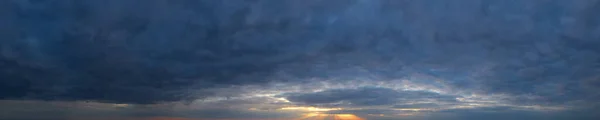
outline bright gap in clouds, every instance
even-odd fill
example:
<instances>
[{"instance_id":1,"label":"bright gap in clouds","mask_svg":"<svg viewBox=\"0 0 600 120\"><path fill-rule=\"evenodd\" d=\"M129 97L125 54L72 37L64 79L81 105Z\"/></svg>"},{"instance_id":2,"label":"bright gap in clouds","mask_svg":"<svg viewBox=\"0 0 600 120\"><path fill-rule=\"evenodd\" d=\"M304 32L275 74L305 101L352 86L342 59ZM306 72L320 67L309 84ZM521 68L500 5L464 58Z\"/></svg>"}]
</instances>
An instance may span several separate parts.
<instances>
[{"instance_id":1,"label":"bright gap in clouds","mask_svg":"<svg viewBox=\"0 0 600 120\"><path fill-rule=\"evenodd\" d=\"M292 120L366 120L364 119L352 114L332 114L314 113L308 113L300 118L294 119Z\"/></svg>"},{"instance_id":2,"label":"bright gap in clouds","mask_svg":"<svg viewBox=\"0 0 600 120\"><path fill-rule=\"evenodd\" d=\"M500 107L508 109L515 109L529 111L558 111L567 109L563 106L527 105L516 104L506 100L516 97L502 94L481 94L463 89L455 89L450 87L444 83L438 82L434 84L424 84L413 81L424 80L431 77L418 78L420 77L413 77L412 79L394 80L387 80L383 82L370 82L370 80L353 80L337 81L317 80L321 82L309 82L301 84L285 84L277 83L270 87L266 86L255 88L248 86L232 87L231 90L220 89L226 91L237 91L234 89L241 89L253 92L244 93L240 96L225 98L215 101L203 101L196 104L198 108L208 107L222 102L227 104L227 101L253 101L252 99L261 100L254 103L243 104L246 108L239 108L257 111L267 111L272 110L292 112L309 115L318 115L315 113L320 113L322 117L329 114L343 114L357 112L360 114L368 116L391 117L397 117L423 115L428 115L435 112L456 110L490 108ZM363 104L364 101L369 101L378 102L377 100L391 101L390 103L380 104ZM316 99L315 103L304 103L312 101L305 101L303 96L314 95L316 96L309 99ZM333 101L322 101L320 96ZM373 113L368 112L360 113L369 110L378 110ZM301 94L295 97L290 94ZM383 95L373 97L368 95ZM390 98L380 98L387 95ZM352 93L353 92L358 92L358 94Z\"/></svg>"}]
</instances>

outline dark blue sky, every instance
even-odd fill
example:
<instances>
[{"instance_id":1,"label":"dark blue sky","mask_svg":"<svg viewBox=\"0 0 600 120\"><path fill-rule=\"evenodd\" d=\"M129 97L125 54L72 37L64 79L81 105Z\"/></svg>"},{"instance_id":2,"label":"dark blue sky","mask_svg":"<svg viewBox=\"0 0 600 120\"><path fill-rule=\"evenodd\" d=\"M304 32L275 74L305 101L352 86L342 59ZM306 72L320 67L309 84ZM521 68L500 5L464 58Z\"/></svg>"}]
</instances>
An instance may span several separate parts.
<instances>
[{"instance_id":1,"label":"dark blue sky","mask_svg":"<svg viewBox=\"0 0 600 120\"><path fill-rule=\"evenodd\" d=\"M107 117L125 119L140 119L158 117L201 119L286 119L303 117L307 119L320 118L319 114L330 115L324 118L352 117L373 120L422 119L441 120L504 119L595 120L600 119L600 85L600 14L600 1L596 0L167 0L1 0L0 5L0 119L87 119ZM32 117L27 114L39 114L41 118Z\"/></svg>"}]
</instances>

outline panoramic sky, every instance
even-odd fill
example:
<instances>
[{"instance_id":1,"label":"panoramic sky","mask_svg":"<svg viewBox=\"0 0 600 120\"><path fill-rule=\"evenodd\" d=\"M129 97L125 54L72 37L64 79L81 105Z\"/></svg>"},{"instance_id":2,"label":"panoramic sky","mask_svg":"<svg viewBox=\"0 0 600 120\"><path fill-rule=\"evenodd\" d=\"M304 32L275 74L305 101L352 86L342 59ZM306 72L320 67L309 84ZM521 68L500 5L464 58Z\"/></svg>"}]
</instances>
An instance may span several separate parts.
<instances>
[{"instance_id":1,"label":"panoramic sky","mask_svg":"<svg viewBox=\"0 0 600 120\"><path fill-rule=\"evenodd\" d=\"M271 120L585 120L600 120L600 0L0 0L0 120Z\"/></svg>"}]
</instances>

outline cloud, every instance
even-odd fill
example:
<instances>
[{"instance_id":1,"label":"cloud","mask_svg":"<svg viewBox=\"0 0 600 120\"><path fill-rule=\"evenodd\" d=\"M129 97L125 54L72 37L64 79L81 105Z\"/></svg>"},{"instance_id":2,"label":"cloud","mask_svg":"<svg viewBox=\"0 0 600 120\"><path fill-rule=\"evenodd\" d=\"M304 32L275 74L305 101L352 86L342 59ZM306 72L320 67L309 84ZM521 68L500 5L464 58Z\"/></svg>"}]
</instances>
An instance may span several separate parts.
<instances>
[{"instance_id":1,"label":"cloud","mask_svg":"<svg viewBox=\"0 0 600 120\"><path fill-rule=\"evenodd\" d=\"M379 115L380 114L386 114L388 115L397 114L400 112L388 109L361 109L359 110L339 110L329 111L326 113L331 114L353 114L362 115L375 114Z\"/></svg>"},{"instance_id":2,"label":"cloud","mask_svg":"<svg viewBox=\"0 0 600 120\"><path fill-rule=\"evenodd\" d=\"M442 111L429 114L432 116L431 119L440 119L438 120L449 119L457 120L466 119L490 119L494 120L513 119L536 119L559 120L577 119L588 120L592 120L597 118L598 116L594 114L588 112L576 110L542 112L540 111L536 111L517 109L510 107L480 107L482 108L460 109L454 109Z\"/></svg>"},{"instance_id":3,"label":"cloud","mask_svg":"<svg viewBox=\"0 0 600 120\"><path fill-rule=\"evenodd\" d=\"M0 120L11 120L15 119L20 120L37 120L41 119L55 120L90 119L121 119L125 120L130 119L170 118L186 118L191 120L200 119L276 119L290 118L298 116L300 114L289 112L281 111L252 110L233 108L216 108L214 109L182 107L181 105L165 105L141 105L125 104L128 106L107 103L85 102L72 102L40 101L24 101L0 100L1 113Z\"/></svg>"},{"instance_id":4,"label":"cloud","mask_svg":"<svg viewBox=\"0 0 600 120\"><path fill-rule=\"evenodd\" d=\"M425 108L437 108L442 106L442 105L431 103L418 103L416 104L408 104L394 105L393 108L409 109L413 109L418 108L416 109Z\"/></svg>"},{"instance_id":5,"label":"cloud","mask_svg":"<svg viewBox=\"0 0 600 120\"><path fill-rule=\"evenodd\" d=\"M446 95L441 95L436 93L420 91L400 91L392 89L387 88L367 87L360 87L362 88L350 89L332 89L319 92L311 93L289 93L285 95L286 99L292 102L302 103L309 105L332 104L339 104L342 106L346 105L349 106L371 106L388 105L392 105L401 102L406 102L424 100L447 101L455 101L455 97Z\"/></svg>"},{"instance_id":6,"label":"cloud","mask_svg":"<svg viewBox=\"0 0 600 120\"><path fill-rule=\"evenodd\" d=\"M234 26L245 21L236 21L230 17L243 17L248 4L242 1L225 4L207 1L180 1L172 3L177 5L163 5L158 1L148 1L140 3L130 1L86 2L34 2L12 1L6 3L19 7L11 7L10 12L21 12L24 16L14 15L2 18L24 21L16 26L22 29L23 38L6 38L2 43L2 64L0 94L0 99L73 100L88 100L104 102L145 104L191 100L207 96L206 94L189 93L204 88L211 88L221 86L266 83L279 64L300 60L303 53L283 49L296 42L280 43L272 39L282 39L269 32L278 29L268 27L255 33L264 34L256 37L246 36L235 42L223 42L227 39L233 38L236 33L244 34L262 26L275 26L280 24L276 22L262 23L258 26L252 25ZM187 8L189 4L196 4L190 14L178 8ZM212 10L220 10L227 8L231 12L206 12ZM169 14L159 14L169 10Z\"/></svg>"},{"instance_id":7,"label":"cloud","mask_svg":"<svg viewBox=\"0 0 600 120\"><path fill-rule=\"evenodd\" d=\"M168 2L152 0L141 3L135 0L83 1L28 1L11 0L2 2L0 25L7 25L0 29L0 92L0 99L75 101L97 101L101 102L147 104L195 100L222 95L210 89L233 86L262 85L273 83L302 83L310 79L344 80L349 79L367 79L373 81L387 81L399 79L411 79L417 76L429 76L417 81L454 92L509 96L504 99L516 104L566 105L576 101L593 102L599 99L600 78L598 74L599 50L597 18L593 13L599 9L598 4L585 1L558 1L543 3L536 1L521 1L513 3L499 1L477 2L468 0L462 1L401 1L385 0L363 1L328 1L312 0L302 3L291 1L271 1L265 0L225 2L182 0ZM358 106L393 105L399 101L426 98L452 101L454 97L442 96L432 93L391 90L380 88L327 90L315 93L290 93L287 97L290 101L312 105L317 104L350 103ZM244 91L236 91L228 94L240 94Z\"/></svg>"}]
</instances>

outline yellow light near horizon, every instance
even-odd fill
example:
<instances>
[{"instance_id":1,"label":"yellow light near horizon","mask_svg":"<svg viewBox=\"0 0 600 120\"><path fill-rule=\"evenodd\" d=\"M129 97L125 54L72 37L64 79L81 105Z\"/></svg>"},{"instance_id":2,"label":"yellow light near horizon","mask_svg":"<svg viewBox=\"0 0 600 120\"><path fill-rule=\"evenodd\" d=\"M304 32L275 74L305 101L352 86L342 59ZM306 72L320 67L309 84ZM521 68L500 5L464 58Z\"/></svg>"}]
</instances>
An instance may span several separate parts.
<instances>
[{"instance_id":1,"label":"yellow light near horizon","mask_svg":"<svg viewBox=\"0 0 600 120\"><path fill-rule=\"evenodd\" d=\"M313 113L310 113L306 114L300 118L294 120L327 120L325 119L333 117L333 120L366 120L364 119L352 114L329 114Z\"/></svg>"},{"instance_id":2,"label":"yellow light near horizon","mask_svg":"<svg viewBox=\"0 0 600 120\"><path fill-rule=\"evenodd\" d=\"M326 116L327 117L328 115L327 114L313 113L309 113L307 114L306 114L299 118L298 118L294 120L324 120Z\"/></svg>"},{"instance_id":3,"label":"yellow light near horizon","mask_svg":"<svg viewBox=\"0 0 600 120\"><path fill-rule=\"evenodd\" d=\"M352 117L356 115L348 114L334 114L335 116L342 117Z\"/></svg>"},{"instance_id":4,"label":"yellow light near horizon","mask_svg":"<svg viewBox=\"0 0 600 120\"><path fill-rule=\"evenodd\" d=\"M334 114L334 120L365 120L355 115L351 114Z\"/></svg>"},{"instance_id":5,"label":"yellow light near horizon","mask_svg":"<svg viewBox=\"0 0 600 120\"><path fill-rule=\"evenodd\" d=\"M322 112L334 110L341 110L341 108L324 108L308 107L286 107L279 109L282 110L298 110L302 111L317 112Z\"/></svg>"}]
</instances>

